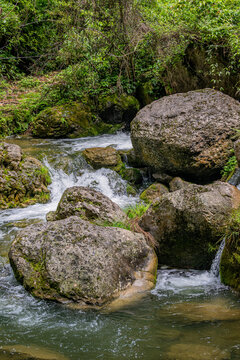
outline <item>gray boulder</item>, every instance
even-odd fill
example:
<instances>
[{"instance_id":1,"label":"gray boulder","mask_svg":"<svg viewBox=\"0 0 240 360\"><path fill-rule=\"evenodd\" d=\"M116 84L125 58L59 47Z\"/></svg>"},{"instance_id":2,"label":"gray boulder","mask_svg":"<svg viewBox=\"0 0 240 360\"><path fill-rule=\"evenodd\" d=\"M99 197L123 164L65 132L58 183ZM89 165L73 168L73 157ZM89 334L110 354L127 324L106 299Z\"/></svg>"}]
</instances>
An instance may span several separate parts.
<instances>
[{"instance_id":1,"label":"gray boulder","mask_svg":"<svg viewBox=\"0 0 240 360\"><path fill-rule=\"evenodd\" d=\"M175 176L181 176L201 182L205 182L219 178L221 170L226 163L231 154L230 150L233 148L234 138L236 134L236 129L240 129L240 106L239 102L228 96L218 91L211 89L204 89L185 93L180 93L165 97L153 102L142 109L131 123L131 137L135 153L142 164L151 168L153 172L163 172Z\"/></svg>"},{"instance_id":2,"label":"gray boulder","mask_svg":"<svg viewBox=\"0 0 240 360\"><path fill-rule=\"evenodd\" d=\"M179 190L164 195L153 204L143 216L140 220L140 225L145 231L149 231L159 244L159 263L175 267L202 269L209 269L219 245L219 241L224 234L229 221L230 221L232 212L240 206L240 191L235 187L227 183L220 182L216 182L210 185L203 186L191 184Z\"/></svg>"},{"instance_id":3,"label":"gray boulder","mask_svg":"<svg viewBox=\"0 0 240 360\"><path fill-rule=\"evenodd\" d=\"M83 220L75 215L66 219L47 223L31 225L18 233L11 247L9 254L10 262L17 278L34 296L44 299L53 300L64 303L68 302L77 304L81 306L101 306L108 303L124 294L128 296L133 288L135 292L139 290L143 291L154 286L157 264L154 251L146 242L144 236L124 229L111 227L101 227Z\"/></svg>"},{"instance_id":4,"label":"gray boulder","mask_svg":"<svg viewBox=\"0 0 240 360\"><path fill-rule=\"evenodd\" d=\"M126 215L117 204L113 202L106 196L99 192L95 190L90 188L74 186L69 188L65 190L59 203L56 212L50 212L47 216L47 220L50 221L64 219L73 215L75 215L85 220L88 220L95 223L100 225L104 224L108 224L116 222L124 222L126 219Z\"/></svg>"}]
</instances>

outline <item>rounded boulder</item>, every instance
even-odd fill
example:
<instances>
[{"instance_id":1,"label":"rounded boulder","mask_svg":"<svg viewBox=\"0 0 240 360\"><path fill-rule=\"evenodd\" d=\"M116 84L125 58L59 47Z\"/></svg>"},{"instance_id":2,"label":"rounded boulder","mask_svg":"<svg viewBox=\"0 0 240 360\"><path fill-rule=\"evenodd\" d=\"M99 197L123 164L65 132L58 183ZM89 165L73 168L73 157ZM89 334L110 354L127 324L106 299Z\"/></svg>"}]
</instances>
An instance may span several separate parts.
<instances>
[{"instance_id":1,"label":"rounded boulder","mask_svg":"<svg viewBox=\"0 0 240 360\"><path fill-rule=\"evenodd\" d=\"M137 115L131 124L131 137L135 153L142 164L151 168L153 172L166 173L175 176L182 176L187 179L205 183L220 178L220 174L221 170L231 155L231 151L236 137L236 129L240 129L240 105L238 101L218 91L211 89L204 89L202 90L192 91L185 93L180 93L164 97L143 108Z\"/></svg>"}]
</instances>

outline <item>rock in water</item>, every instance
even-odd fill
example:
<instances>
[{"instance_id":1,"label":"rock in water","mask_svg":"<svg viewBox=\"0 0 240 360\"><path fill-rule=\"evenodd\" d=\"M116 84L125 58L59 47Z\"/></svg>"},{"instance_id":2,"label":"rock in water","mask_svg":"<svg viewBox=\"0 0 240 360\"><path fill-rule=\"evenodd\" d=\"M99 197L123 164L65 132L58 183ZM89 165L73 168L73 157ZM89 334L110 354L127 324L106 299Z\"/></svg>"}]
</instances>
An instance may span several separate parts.
<instances>
[{"instance_id":1,"label":"rock in water","mask_svg":"<svg viewBox=\"0 0 240 360\"><path fill-rule=\"evenodd\" d=\"M240 207L240 191L234 186L219 181L209 185L204 186L191 184L179 190L164 195L152 205L140 220L140 225L145 231L149 231L159 243L159 263L175 267L202 269L209 269L217 249L217 244L221 237L225 234L226 226L230 220L232 211Z\"/></svg>"},{"instance_id":2,"label":"rock in water","mask_svg":"<svg viewBox=\"0 0 240 360\"><path fill-rule=\"evenodd\" d=\"M205 89L184 93L180 93L165 97L153 102L142 109L131 123L131 137L135 153L142 164L149 167L155 172L162 172L177 176L181 176L201 182L207 182L219 178L221 170L231 155L230 151L233 147L234 137L236 134L236 129L240 129L240 106L239 102L228 96L218 91L211 89Z\"/></svg>"},{"instance_id":3,"label":"rock in water","mask_svg":"<svg viewBox=\"0 0 240 360\"><path fill-rule=\"evenodd\" d=\"M79 187L75 186L65 190L55 212L50 212L47 216L47 220L50 221L58 220L66 218L75 215L85 220L88 220L96 224L102 225L103 224L108 224L123 221L123 223L126 219L126 215L121 209L118 205L111 201L108 197L97 191L93 189L84 187Z\"/></svg>"},{"instance_id":4,"label":"rock in water","mask_svg":"<svg viewBox=\"0 0 240 360\"><path fill-rule=\"evenodd\" d=\"M180 343L178 344L172 345L166 355L166 360L228 360L232 359L230 353L224 350L214 347L210 345L206 345L186 343Z\"/></svg>"},{"instance_id":5,"label":"rock in water","mask_svg":"<svg viewBox=\"0 0 240 360\"><path fill-rule=\"evenodd\" d=\"M86 160L93 168L98 169L104 167L109 168L113 168L117 166L121 162L121 158L117 150L110 146L105 148L101 147L89 148L85 149L82 153Z\"/></svg>"},{"instance_id":6,"label":"rock in water","mask_svg":"<svg viewBox=\"0 0 240 360\"><path fill-rule=\"evenodd\" d=\"M17 278L23 283L24 287L37 297L62 302L74 302L82 306L90 305L101 306L119 297L124 291L128 290L128 296L134 286L134 292L152 289L154 285L157 265L156 256L152 248L148 246L143 235L119 228L98 226L83 220L75 215L66 219L47 223L31 225L18 233L11 247L9 254L10 261Z\"/></svg>"},{"instance_id":7,"label":"rock in water","mask_svg":"<svg viewBox=\"0 0 240 360\"><path fill-rule=\"evenodd\" d=\"M33 204L37 202L45 202L49 199L50 195L47 187L51 181L47 168L39 161L33 157L25 156L19 146L14 144L9 144L4 142L0 144L0 208L5 209L19 206L22 207Z\"/></svg>"},{"instance_id":8,"label":"rock in water","mask_svg":"<svg viewBox=\"0 0 240 360\"><path fill-rule=\"evenodd\" d=\"M4 346L0 347L0 354L1 360L34 360L68 360L66 357L58 353L53 352L41 347L32 346L16 345Z\"/></svg>"}]
</instances>

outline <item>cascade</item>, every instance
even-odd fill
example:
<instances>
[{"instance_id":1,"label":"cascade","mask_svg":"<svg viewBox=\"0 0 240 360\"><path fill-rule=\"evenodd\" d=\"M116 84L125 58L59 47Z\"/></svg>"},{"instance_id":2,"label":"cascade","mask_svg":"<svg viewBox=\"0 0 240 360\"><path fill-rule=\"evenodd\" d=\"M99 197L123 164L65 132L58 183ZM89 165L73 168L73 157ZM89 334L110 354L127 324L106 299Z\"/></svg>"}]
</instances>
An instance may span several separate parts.
<instances>
[{"instance_id":1,"label":"cascade","mask_svg":"<svg viewBox=\"0 0 240 360\"><path fill-rule=\"evenodd\" d=\"M225 238L224 238L221 243L219 247L218 251L212 263L210 270L210 274L215 277L219 277L219 272L220 262L223 250L224 250L225 242Z\"/></svg>"}]
</instances>

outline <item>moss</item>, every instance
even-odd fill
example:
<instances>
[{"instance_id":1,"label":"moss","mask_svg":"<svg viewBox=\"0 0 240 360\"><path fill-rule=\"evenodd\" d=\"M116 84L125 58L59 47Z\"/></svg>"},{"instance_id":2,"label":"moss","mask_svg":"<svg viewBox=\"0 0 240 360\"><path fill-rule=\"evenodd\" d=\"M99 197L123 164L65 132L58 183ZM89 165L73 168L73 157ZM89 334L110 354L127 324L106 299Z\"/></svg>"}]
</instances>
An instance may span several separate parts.
<instances>
[{"instance_id":1,"label":"moss","mask_svg":"<svg viewBox=\"0 0 240 360\"><path fill-rule=\"evenodd\" d=\"M140 196L140 199L149 204L150 204L157 198L161 196L165 193L168 193L168 189L165 185L157 183L153 183L155 184L150 185L147 189L142 192Z\"/></svg>"},{"instance_id":2,"label":"moss","mask_svg":"<svg viewBox=\"0 0 240 360\"><path fill-rule=\"evenodd\" d=\"M60 138L66 136L70 138L93 136L106 133L113 133L120 129L120 125L112 126L101 121L100 122L88 106L77 102L73 102L68 104L47 108L40 112L32 124L32 132L35 137L50 138Z\"/></svg>"},{"instance_id":3,"label":"moss","mask_svg":"<svg viewBox=\"0 0 240 360\"><path fill-rule=\"evenodd\" d=\"M129 184L128 184L126 188L127 194L132 196L136 196L137 192L135 188Z\"/></svg>"},{"instance_id":4,"label":"moss","mask_svg":"<svg viewBox=\"0 0 240 360\"><path fill-rule=\"evenodd\" d=\"M107 108L109 107L116 106L120 106L118 107L124 110L128 110L130 108L135 108L137 112L140 108L140 106L138 101L135 97L125 94L120 95L120 97L118 94L114 94L104 97L100 97L99 100L99 110L102 111Z\"/></svg>"},{"instance_id":5,"label":"moss","mask_svg":"<svg viewBox=\"0 0 240 360\"><path fill-rule=\"evenodd\" d=\"M232 217L226 231L225 242L225 247L221 258L220 267L220 271L221 281L226 285L231 286L234 290L240 291L240 208L232 214Z\"/></svg>"}]
</instances>

